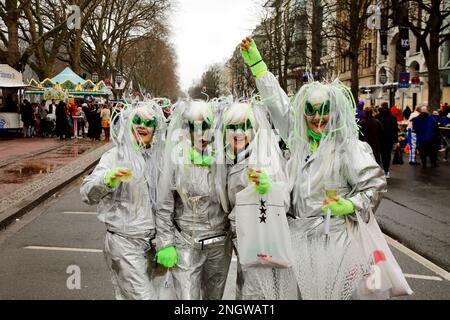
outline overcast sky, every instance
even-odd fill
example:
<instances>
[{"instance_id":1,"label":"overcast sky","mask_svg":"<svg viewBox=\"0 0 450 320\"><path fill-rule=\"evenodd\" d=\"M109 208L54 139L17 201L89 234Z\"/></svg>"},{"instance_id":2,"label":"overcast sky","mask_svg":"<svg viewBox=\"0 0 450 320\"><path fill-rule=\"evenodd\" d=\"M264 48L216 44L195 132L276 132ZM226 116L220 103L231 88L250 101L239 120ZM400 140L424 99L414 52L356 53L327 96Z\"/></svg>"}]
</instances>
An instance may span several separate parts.
<instances>
[{"instance_id":1,"label":"overcast sky","mask_svg":"<svg viewBox=\"0 0 450 320\"><path fill-rule=\"evenodd\" d=\"M259 4L262 0L178 0L170 21L172 32L172 41L175 47L178 59L178 73L182 90L186 91L192 84L194 80L199 79L207 66L217 62L225 62L231 55L242 38L250 34L257 24L260 17L261 8Z\"/></svg>"}]
</instances>

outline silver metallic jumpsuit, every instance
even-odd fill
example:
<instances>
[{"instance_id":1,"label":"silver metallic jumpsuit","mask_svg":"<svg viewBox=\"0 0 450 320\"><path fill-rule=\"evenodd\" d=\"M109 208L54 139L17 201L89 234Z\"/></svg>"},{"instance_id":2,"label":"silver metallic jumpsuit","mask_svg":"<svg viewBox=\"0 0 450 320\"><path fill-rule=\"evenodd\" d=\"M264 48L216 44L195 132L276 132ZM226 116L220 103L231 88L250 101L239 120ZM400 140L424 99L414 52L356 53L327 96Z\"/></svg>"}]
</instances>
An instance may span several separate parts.
<instances>
[{"instance_id":1,"label":"silver metallic jumpsuit","mask_svg":"<svg viewBox=\"0 0 450 320\"><path fill-rule=\"evenodd\" d=\"M304 299L341 299L358 298L354 296L358 259L355 246L347 231L348 224L355 220L353 216L336 216L331 218L330 225L330 233L325 246L324 219L322 209L324 196L325 180L323 169L323 159L317 158L317 152L313 153L309 151L306 155L299 151L291 157L288 166L288 175L295 178L291 195L292 205L291 209L297 219L290 221L291 234L298 267L298 278L301 294ZM354 205L355 209L367 222L369 211L375 212L382 197L382 193L386 191L386 182L383 172L374 159L370 146L366 142L356 141L352 144L346 143L334 156L340 159L338 171L337 196L350 200ZM272 121L283 139L287 142L293 123L293 115L289 99L272 73L268 72L256 80L257 87L268 108ZM323 267L326 277L318 277L318 269ZM318 290L325 287L330 290ZM334 148L330 153L335 154Z\"/></svg>"},{"instance_id":2,"label":"silver metallic jumpsuit","mask_svg":"<svg viewBox=\"0 0 450 320\"><path fill-rule=\"evenodd\" d=\"M83 201L90 205L98 204L98 219L105 223L107 230L105 242L104 253L107 264L111 272L116 299L141 299L146 300L157 298L151 280L151 262L155 254L151 251L151 240L155 235L154 213L149 200L149 188L144 179L133 179L129 183L121 182L114 188L108 188L104 182L104 177L107 171L118 164L118 148L113 148L104 154L93 172L83 181L80 191ZM146 155L144 150L144 159Z\"/></svg>"},{"instance_id":3,"label":"silver metallic jumpsuit","mask_svg":"<svg viewBox=\"0 0 450 320\"><path fill-rule=\"evenodd\" d=\"M294 299L297 295L297 291L296 286L289 286L287 282L282 283L281 279L292 279L290 271L286 269L266 268L259 268L255 267L244 269L240 265L238 256L236 299L241 300L287 299ZM248 165L248 157L253 147L251 143L245 150L238 154L237 160L235 163L227 157L227 192L231 211L229 217L233 234L236 237L236 219L235 212L236 198L236 194L248 187L249 183L248 173L247 169ZM272 183L277 181L284 182L285 177L282 173L270 176ZM289 209L289 196L287 193L284 202L286 213ZM236 238L232 241L237 249ZM279 160L282 162L284 167L283 158ZM292 280L289 284L293 284Z\"/></svg>"},{"instance_id":4,"label":"silver metallic jumpsuit","mask_svg":"<svg viewBox=\"0 0 450 320\"><path fill-rule=\"evenodd\" d=\"M174 187L160 203L156 217L157 229L157 244L158 250L171 245L175 245L178 255L178 263L172 270L174 285L179 299L187 300L212 299L217 300L222 298L224 291L232 253L231 239L229 235L229 223L227 215L222 209L215 186L213 173L215 166L210 167L191 164L186 164L173 167Z\"/></svg>"}]
</instances>

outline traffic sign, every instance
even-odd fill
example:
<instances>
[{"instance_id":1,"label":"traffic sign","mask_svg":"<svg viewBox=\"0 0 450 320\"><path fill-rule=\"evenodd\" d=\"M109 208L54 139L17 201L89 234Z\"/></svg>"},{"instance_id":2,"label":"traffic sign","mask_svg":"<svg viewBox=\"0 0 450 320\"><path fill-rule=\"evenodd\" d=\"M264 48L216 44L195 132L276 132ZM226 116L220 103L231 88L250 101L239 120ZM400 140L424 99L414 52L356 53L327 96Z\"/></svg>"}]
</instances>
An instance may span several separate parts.
<instances>
[{"instance_id":1,"label":"traffic sign","mask_svg":"<svg viewBox=\"0 0 450 320\"><path fill-rule=\"evenodd\" d=\"M398 88L409 88L410 84L409 82L410 78L410 73L408 72L400 72L399 75Z\"/></svg>"}]
</instances>

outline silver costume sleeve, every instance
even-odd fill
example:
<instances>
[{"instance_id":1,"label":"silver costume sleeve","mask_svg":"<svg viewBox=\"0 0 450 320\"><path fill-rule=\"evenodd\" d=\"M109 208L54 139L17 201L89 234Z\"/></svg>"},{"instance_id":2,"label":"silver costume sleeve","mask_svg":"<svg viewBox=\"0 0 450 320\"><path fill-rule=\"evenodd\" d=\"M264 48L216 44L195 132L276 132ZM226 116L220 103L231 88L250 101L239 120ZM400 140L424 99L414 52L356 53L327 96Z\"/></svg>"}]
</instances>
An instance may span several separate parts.
<instances>
[{"instance_id":1,"label":"silver costume sleeve","mask_svg":"<svg viewBox=\"0 0 450 320\"><path fill-rule=\"evenodd\" d=\"M175 196L176 190L170 190L165 193L164 199L161 199L158 205L158 209L156 215L156 228L157 232L156 241L157 250L161 249L174 244L174 239L175 227L174 223L175 201Z\"/></svg>"},{"instance_id":2,"label":"silver costume sleeve","mask_svg":"<svg viewBox=\"0 0 450 320\"><path fill-rule=\"evenodd\" d=\"M228 216L232 233L233 244L235 241L237 236L236 231L236 218L235 214L236 194L245 189L248 185L248 180L246 180L247 176L245 170L241 170L241 171L236 173L229 176L228 184L229 204L230 202L231 211Z\"/></svg>"},{"instance_id":3,"label":"silver costume sleeve","mask_svg":"<svg viewBox=\"0 0 450 320\"><path fill-rule=\"evenodd\" d=\"M291 130L291 119L292 119L290 99L280 86L277 79L275 77L271 72L267 72L267 73L256 79L256 85L261 96L263 104L266 106L270 114L271 119L276 129L278 130L281 137L284 141L287 141Z\"/></svg>"},{"instance_id":4,"label":"silver costume sleeve","mask_svg":"<svg viewBox=\"0 0 450 320\"><path fill-rule=\"evenodd\" d=\"M375 160L370 147L367 143L359 141L344 153L346 167L347 180L352 188L351 197L347 198L354 204L355 208L366 222L369 218L369 209L375 212L380 202L384 192L387 190L387 185L385 177L381 168Z\"/></svg>"},{"instance_id":5,"label":"silver costume sleeve","mask_svg":"<svg viewBox=\"0 0 450 320\"><path fill-rule=\"evenodd\" d=\"M80 192L83 202L92 205L98 204L103 197L114 190L106 186L104 182L104 177L107 171L113 167L113 153L117 149L113 148L115 149L110 150L103 155L100 160L99 163L91 174L85 178L80 188Z\"/></svg>"}]
</instances>

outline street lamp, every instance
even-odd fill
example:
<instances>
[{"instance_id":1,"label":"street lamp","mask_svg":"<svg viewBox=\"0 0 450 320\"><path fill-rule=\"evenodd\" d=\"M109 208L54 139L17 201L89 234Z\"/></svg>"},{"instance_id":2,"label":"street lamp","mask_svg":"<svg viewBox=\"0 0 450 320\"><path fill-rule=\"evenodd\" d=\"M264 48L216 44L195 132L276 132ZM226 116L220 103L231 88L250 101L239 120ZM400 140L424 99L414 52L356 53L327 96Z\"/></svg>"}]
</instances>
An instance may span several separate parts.
<instances>
[{"instance_id":1,"label":"street lamp","mask_svg":"<svg viewBox=\"0 0 450 320\"><path fill-rule=\"evenodd\" d=\"M97 73L95 72L94 72L91 77L91 79L93 83L97 83L99 79L99 77Z\"/></svg>"},{"instance_id":2,"label":"street lamp","mask_svg":"<svg viewBox=\"0 0 450 320\"><path fill-rule=\"evenodd\" d=\"M116 75L115 76L116 87L118 98L120 98L120 96L119 94L122 89L121 88L121 84L123 80L123 77L121 73L119 72L121 71L117 71Z\"/></svg>"},{"instance_id":3,"label":"street lamp","mask_svg":"<svg viewBox=\"0 0 450 320\"><path fill-rule=\"evenodd\" d=\"M118 72L115 77L116 82L119 86L119 88L123 80L123 77L120 72Z\"/></svg>"}]
</instances>

